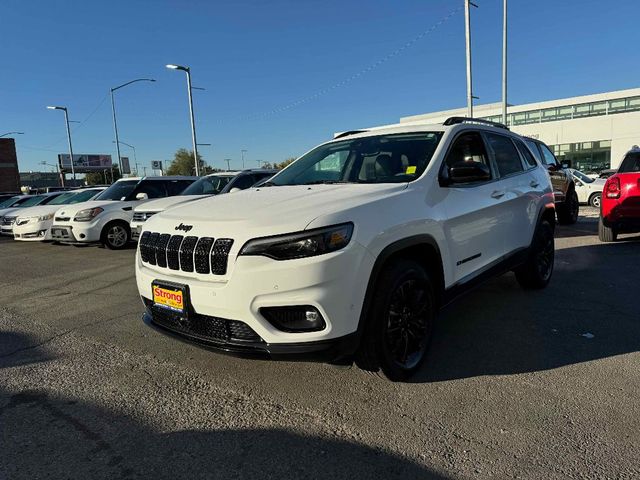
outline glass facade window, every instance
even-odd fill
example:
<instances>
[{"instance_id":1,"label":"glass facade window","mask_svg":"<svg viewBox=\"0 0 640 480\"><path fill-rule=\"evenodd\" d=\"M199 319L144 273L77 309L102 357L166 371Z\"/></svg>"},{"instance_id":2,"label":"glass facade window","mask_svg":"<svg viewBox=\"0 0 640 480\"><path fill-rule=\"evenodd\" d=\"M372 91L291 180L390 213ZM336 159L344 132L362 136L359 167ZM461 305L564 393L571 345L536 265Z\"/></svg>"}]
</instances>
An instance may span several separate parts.
<instances>
[{"instance_id":1,"label":"glass facade window","mask_svg":"<svg viewBox=\"0 0 640 480\"><path fill-rule=\"evenodd\" d=\"M554 121L557 119L556 116L556 108L548 108L550 109L546 109L542 110L542 122Z\"/></svg>"},{"instance_id":2,"label":"glass facade window","mask_svg":"<svg viewBox=\"0 0 640 480\"><path fill-rule=\"evenodd\" d=\"M593 173L610 168L611 148L611 140L604 140L602 141L585 142L569 144L563 144L550 146L550 148L557 157L559 161L569 160L574 168L585 173Z\"/></svg>"},{"instance_id":3,"label":"glass facade window","mask_svg":"<svg viewBox=\"0 0 640 480\"><path fill-rule=\"evenodd\" d=\"M583 117L591 115L590 104L582 104L580 105L576 105L574 108L574 117Z\"/></svg>"},{"instance_id":4,"label":"glass facade window","mask_svg":"<svg viewBox=\"0 0 640 480\"><path fill-rule=\"evenodd\" d=\"M595 102L590 104L591 108L591 115L593 116L606 114L607 108L607 102L603 101L604 102Z\"/></svg>"}]
</instances>

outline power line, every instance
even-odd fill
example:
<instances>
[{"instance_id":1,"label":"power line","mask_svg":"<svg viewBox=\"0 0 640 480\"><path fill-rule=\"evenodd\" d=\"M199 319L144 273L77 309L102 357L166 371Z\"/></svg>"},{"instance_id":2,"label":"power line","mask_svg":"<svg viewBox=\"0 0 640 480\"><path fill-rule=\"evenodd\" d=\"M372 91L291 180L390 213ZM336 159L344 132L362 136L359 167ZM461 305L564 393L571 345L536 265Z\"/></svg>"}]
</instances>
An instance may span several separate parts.
<instances>
[{"instance_id":1,"label":"power line","mask_svg":"<svg viewBox=\"0 0 640 480\"><path fill-rule=\"evenodd\" d=\"M464 6L460 6L452 11L428 29L422 32L404 44L380 59L359 71L332 85L317 91L313 94L282 106L264 112L237 117L235 121L242 121L268 117L309 102L318 98L332 91L348 84L379 67L402 53L438 28L452 17L463 10ZM224 123L224 119L220 119L217 123Z\"/></svg>"}]
</instances>

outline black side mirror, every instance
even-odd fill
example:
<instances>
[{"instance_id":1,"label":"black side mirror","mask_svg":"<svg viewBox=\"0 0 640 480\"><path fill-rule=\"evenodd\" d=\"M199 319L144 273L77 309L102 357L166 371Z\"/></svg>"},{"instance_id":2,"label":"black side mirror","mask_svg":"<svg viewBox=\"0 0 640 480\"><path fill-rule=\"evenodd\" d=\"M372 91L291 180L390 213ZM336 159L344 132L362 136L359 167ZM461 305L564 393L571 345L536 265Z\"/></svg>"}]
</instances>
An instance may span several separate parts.
<instances>
[{"instance_id":1,"label":"black side mirror","mask_svg":"<svg viewBox=\"0 0 640 480\"><path fill-rule=\"evenodd\" d=\"M567 169L571 168L571 161L567 160L565 160L561 162L561 165L563 169Z\"/></svg>"},{"instance_id":2,"label":"black side mirror","mask_svg":"<svg viewBox=\"0 0 640 480\"><path fill-rule=\"evenodd\" d=\"M449 183L454 184L473 183L491 180L491 173L489 167L483 163L472 161L467 162L459 162L448 168Z\"/></svg>"}]
</instances>

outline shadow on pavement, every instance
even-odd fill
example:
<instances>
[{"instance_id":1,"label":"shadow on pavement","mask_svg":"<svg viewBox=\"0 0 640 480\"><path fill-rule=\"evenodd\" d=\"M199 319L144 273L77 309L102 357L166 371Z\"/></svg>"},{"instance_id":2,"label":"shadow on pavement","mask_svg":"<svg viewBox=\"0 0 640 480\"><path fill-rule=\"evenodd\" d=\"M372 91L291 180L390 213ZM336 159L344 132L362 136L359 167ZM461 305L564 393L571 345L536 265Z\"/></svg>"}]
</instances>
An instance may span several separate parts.
<instances>
[{"instance_id":1,"label":"shadow on pavement","mask_svg":"<svg viewBox=\"0 0 640 480\"><path fill-rule=\"evenodd\" d=\"M0 423L3 427L4 442L0 451L0 477L16 479L50 478L111 479L147 478L152 479L235 479L239 478L256 479L423 479L444 480L449 478L404 458L356 443L312 436L304 436L282 429L189 430L169 433L157 432L126 416L81 402L52 396L43 391L35 390L9 394L0 390ZM153 414L160 416L161 408Z\"/></svg>"},{"instance_id":2,"label":"shadow on pavement","mask_svg":"<svg viewBox=\"0 0 640 480\"><path fill-rule=\"evenodd\" d=\"M43 349L39 348L39 341L35 338L21 333L13 332L0 331L0 369L20 366L49 361L54 358Z\"/></svg>"},{"instance_id":3,"label":"shadow on pavement","mask_svg":"<svg viewBox=\"0 0 640 480\"><path fill-rule=\"evenodd\" d=\"M637 297L640 266L640 246L636 241L576 247L558 250L556 254L556 269L550 285L543 291L523 291L511 273L494 280L445 309L440 316L426 364L411 382L434 382L488 375L503 375L546 370L632 352L640 351L640 315L633 299Z\"/></svg>"}]
</instances>

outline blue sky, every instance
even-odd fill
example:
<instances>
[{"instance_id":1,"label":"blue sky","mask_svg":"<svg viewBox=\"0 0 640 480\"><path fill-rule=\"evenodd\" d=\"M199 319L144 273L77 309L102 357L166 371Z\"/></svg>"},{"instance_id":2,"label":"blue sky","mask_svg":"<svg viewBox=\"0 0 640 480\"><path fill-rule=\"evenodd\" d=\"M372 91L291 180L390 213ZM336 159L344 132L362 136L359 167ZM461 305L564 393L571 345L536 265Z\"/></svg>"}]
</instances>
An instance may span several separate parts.
<instances>
[{"instance_id":1,"label":"blue sky","mask_svg":"<svg viewBox=\"0 0 640 480\"><path fill-rule=\"evenodd\" d=\"M116 92L120 139L135 146L140 164L172 158L176 149L191 146L185 74L163 68L168 62L191 66L194 85L207 90L193 92L199 142L214 144L200 149L207 162L221 168L226 157L239 167L240 149L248 149L246 166L257 166L256 160L277 161L299 155L338 131L396 122L403 116L465 105L464 19L461 0L324 0L216 1L194 0L64 1L4 0L2 10L3 53L0 80L0 134L14 130L26 132L17 138L20 170L41 170L40 161L54 163L58 152L66 152L63 114L44 109L49 104L67 105L73 121L74 152L115 154L108 89L137 77L154 77L158 82L134 84ZM510 32L509 103L523 103L640 86L640 63L635 52L640 11L638 0L594 1L510 0ZM502 0L475 0L480 7L472 11L474 89L482 104L500 100ZM453 13L457 12L430 33L372 69L366 70ZM131 153L123 146L123 156Z\"/></svg>"}]
</instances>

